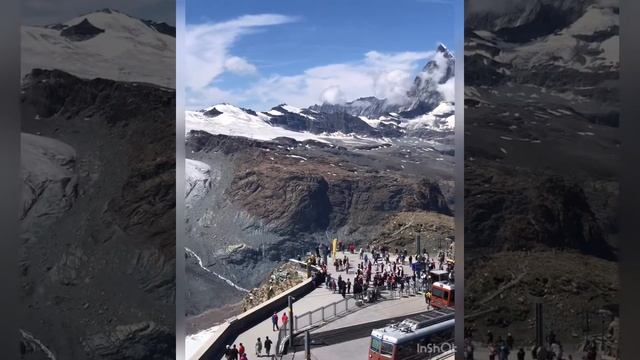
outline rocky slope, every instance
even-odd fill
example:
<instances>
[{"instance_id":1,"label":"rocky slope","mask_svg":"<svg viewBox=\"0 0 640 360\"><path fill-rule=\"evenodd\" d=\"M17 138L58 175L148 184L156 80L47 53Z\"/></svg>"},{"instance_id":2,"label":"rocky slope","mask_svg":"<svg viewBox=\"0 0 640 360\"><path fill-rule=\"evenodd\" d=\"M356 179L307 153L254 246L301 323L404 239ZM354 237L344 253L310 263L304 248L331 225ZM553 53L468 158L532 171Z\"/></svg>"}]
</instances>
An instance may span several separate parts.
<instances>
[{"instance_id":1,"label":"rocky slope","mask_svg":"<svg viewBox=\"0 0 640 360\"><path fill-rule=\"evenodd\" d=\"M465 263L470 271L465 271L465 308L480 315L469 320L469 326L477 328L480 336L489 328L502 335L511 330L527 341L533 340L531 295L543 296L546 312L561 340L570 343L582 335L582 322L586 312L594 314L606 303L615 303L618 289L617 270L617 218L619 133L618 60L618 6L616 1L580 1L568 0L557 2L542 1L516 2L503 8L492 8L475 1L469 2L465 34ZM581 272L587 263L598 273L586 276ZM486 300L488 288L501 290L493 299Z\"/></svg>"},{"instance_id":2,"label":"rocky slope","mask_svg":"<svg viewBox=\"0 0 640 360\"><path fill-rule=\"evenodd\" d=\"M248 289L258 286L265 280L265 275L283 261L304 254L321 242L326 242L335 237L363 244L385 236L389 224L396 221L395 214L406 213L420 214L431 213L450 219L453 212L452 157L431 151L417 152L414 144L361 150L312 141L300 142L285 138L265 141L192 131L187 136L187 152L193 160L206 164L210 169L212 186L200 201L193 201L187 210L187 241L190 248L198 254L212 271L232 281L235 285ZM240 301L241 297L234 295L232 291L197 307L218 307L224 305L219 299ZM439 228L431 233L436 237L452 229L452 220L448 220L445 230ZM427 234L428 229L415 229ZM425 228L430 221L424 220Z\"/></svg>"},{"instance_id":3,"label":"rocky slope","mask_svg":"<svg viewBox=\"0 0 640 360\"><path fill-rule=\"evenodd\" d=\"M25 358L42 355L43 347L27 345L40 342L57 358L116 359L148 359L148 349L154 348L154 360L175 357L175 286L175 151L175 91L149 85L101 79L87 80L56 70L34 70L23 80L22 95L22 170L23 184L22 239L20 259L21 302L30 310L24 312L20 327L36 341L23 337Z\"/></svg>"},{"instance_id":4,"label":"rocky slope","mask_svg":"<svg viewBox=\"0 0 640 360\"><path fill-rule=\"evenodd\" d=\"M387 218L380 233L373 242L374 245L380 245L387 246L391 249L407 249L410 255L426 249L432 257L440 250L446 249L450 242L455 239L455 229L453 217L438 213L418 211L420 212L403 212L395 214ZM416 236L420 237L421 250L416 248Z\"/></svg>"},{"instance_id":5,"label":"rocky slope","mask_svg":"<svg viewBox=\"0 0 640 360\"><path fill-rule=\"evenodd\" d=\"M300 270L298 266L291 263L286 263L272 271L267 278L267 280L259 287L252 289L250 293L245 296L242 303L243 311L257 306L303 282L306 277Z\"/></svg>"}]
</instances>

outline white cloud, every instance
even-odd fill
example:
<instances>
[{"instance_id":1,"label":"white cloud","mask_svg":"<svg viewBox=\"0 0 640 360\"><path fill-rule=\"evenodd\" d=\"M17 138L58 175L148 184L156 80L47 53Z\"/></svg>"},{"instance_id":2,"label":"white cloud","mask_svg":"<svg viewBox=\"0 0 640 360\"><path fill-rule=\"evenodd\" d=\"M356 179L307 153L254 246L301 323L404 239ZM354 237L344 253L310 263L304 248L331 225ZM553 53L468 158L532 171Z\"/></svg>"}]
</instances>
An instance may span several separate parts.
<instances>
[{"instance_id":1,"label":"white cloud","mask_svg":"<svg viewBox=\"0 0 640 360\"><path fill-rule=\"evenodd\" d=\"M436 52L432 59L437 65L431 73L426 72L422 72L417 75L423 78L423 79L431 81L437 85L437 90L441 92L446 102L447 101L455 101L455 78L453 77L449 79L443 84L439 84L442 79L446 74L446 71L448 67L448 59L440 52Z\"/></svg>"},{"instance_id":2,"label":"white cloud","mask_svg":"<svg viewBox=\"0 0 640 360\"><path fill-rule=\"evenodd\" d=\"M187 87L193 91L201 91L211 84L213 80L225 71L229 71L240 74L248 74L255 73L256 68L245 59L229 54L230 48L239 37L247 34L259 27L278 25L295 21L297 18L278 14L261 14L257 15L247 15L225 22L187 25L185 46L186 54L186 79Z\"/></svg>"},{"instance_id":3,"label":"white cloud","mask_svg":"<svg viewBox=\"0 0 640 360\"><path fill-rule=\"evenodd\" d=\"M340 103L361 97L374 96L387 99L394 103L406 102L406 94L412 85L416 71L425 64L427 60L433 56L435 52L410 52L384 53L376 51L367 52L357 61L324 65L309 68L297 74L260 76L257 67L248 60L231 54L232 46L240 37L250 33L261 27L277 25L296 21L298 18L276 14L246 15L223 23L187 25L186 50L187 106L191 108L202 108L221 102L229 102L250 106L256 110L266 110L277 104L284 102L297 107L305 107L322 102ZM245 90L224 91L215 85L215 79L225 72L229 72L239 75L254 75L256 80ZM444 90L454 87L445 84Z\"/></svg>"},{"instance_id":4,"label":"white cloud","mask_svg":"<svg viewBox=\"0 0 640 360\"><path fill-rule=\"evenodd\" d=\"M438 89L442 94L443 96L445 101L454 102L455 100L455 78L453 77L443 84L438 85Z\"/></svg>"},{"instance_id":5,"label":"white cloud","mask_svg":"<svg viewBox=\"0 0 640 360\"><path fill-rule=\"evenodd\" d=\"M239 57L235 56L231 56L225 60L224 68L228 71L238 75L247 75L256 74L257 70L256 66L250 63L246 59Z\"/></svg>"},{"instance_id":6,"label":"white cloud","mask_svg":"<svg viewBox=\"0 0 640 360\"><path fill-rule=\"evenodd\" d=\"M341 89L337 86L331 86L323 91L320 97L321 103L336 104L344 103L346 100L344 94Z\"/></svg>"},{"instance_id":7,"label":"white cloud","mask_svg":"<svg viewBox=\"0 0 640 360\"><path fill-rule=\"evenodd\" d=\"M406 93L412 85L416 68L423 65L434 52L402 52L389 54L372 51L365 54L362 60L351 63L342 63L325 65L309 68L300 74L287 76L274 75L257 81L255 85L245 91L243 97L268 108L278 103L285 102L293 106L304 107L323 102L338 103L366 96L374 96L398 103L406 101Z\"/></svg>"},{"instance_id":8,"label":"white cloud","mask_svg":"<svg viewBox=\"0 0 640 360\"><path fill-rule=\"evenodd\" d=\"M237 95L221 89L217 87L212 86L188 91L186 98L186 108L193 110L198 110L217 104L225 102L236 102L240 101Z\"/></svg>"}]
</instances>

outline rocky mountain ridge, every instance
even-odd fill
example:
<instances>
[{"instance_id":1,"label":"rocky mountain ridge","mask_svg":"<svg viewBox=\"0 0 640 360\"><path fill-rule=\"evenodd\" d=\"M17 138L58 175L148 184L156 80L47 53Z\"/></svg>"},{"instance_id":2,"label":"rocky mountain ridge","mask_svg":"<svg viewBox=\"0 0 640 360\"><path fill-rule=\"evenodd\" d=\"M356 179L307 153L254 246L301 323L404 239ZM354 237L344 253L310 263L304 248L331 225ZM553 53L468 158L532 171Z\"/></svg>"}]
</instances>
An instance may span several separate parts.
<instances>
[{"instance_id":1,"label":"rocky mountain ridge","mask_svg":"<svg viewBox=\"0 0 640 360\"><path fill-rule=\"evenodd\" d=\"M480 336L490 329L494 334L511 332L515 338L532 341L535 318L530 295L539 296L563 345L577 343L584 335L583 319L618 301L617 260L617 199L619 195L619 29L619 2L610 0L564 1L535 0L504 3L500 6L478 1L468 1L465 38L465 264L474 270L465 274L465 311L476 315L467 323ZM497 290L487 295L488 288Z\"/></svg>"},{"instance_id":2,"label":"rocky mountain ridge","mask_svg":"<svg viewBox=\"0 0 640 360\"><path fill-rule=\"evenodd\" d=\"M79 77L88 79L103 78L125 81L150 83L175 89L175 28L170 25L149 20L142 20L111 9L104 9L82 15L63 23L44 26L36 26L22 25L21 30L21 76L26 76L34 69L61 70Z\"/></svg>"},{"instance_id":3,"label":"rocky mountain ridge","mask_svg":"<svg viewBox=\"0 0 640 360\"><path fill-rule=\"evenodd\" d=\"M344 104L323 104L310 106L310 110L327 113L343 113L358 117L362 116L372 119L393 115L402 118L413 118L419 115L427 114L443 101L450 101L454 99L446 99L439 86L451 81L455 75L455 57L443 44L439 44L434 55L416 76L404 103L394 104L385 99L380 99L372 96L358 99Z\"/></svg>"},{"instance_id":4,"label":"rocky mountain ridge","mask_svg":"<svg viewBox=\"0 0 640 360\"><path fill-rule=\"evenodd\" d=\"M23 180L23 200L20 264L21 300L29 309L21 320L21 327L59 358L119 358L142 359L148 354L143 349L153 348L157 359L175 358L174 318L175 286L175 154L171 149L175 147L175 91L156 86L101 79L82 79L58 70L33 70L24 80L22 88L22 146L21 173ZM38 356L40 347L24 346L25 357ZM25 343L34 342L25 336ZM120 301L126 295L127 303Z\"/></svg>"}]
</instances>

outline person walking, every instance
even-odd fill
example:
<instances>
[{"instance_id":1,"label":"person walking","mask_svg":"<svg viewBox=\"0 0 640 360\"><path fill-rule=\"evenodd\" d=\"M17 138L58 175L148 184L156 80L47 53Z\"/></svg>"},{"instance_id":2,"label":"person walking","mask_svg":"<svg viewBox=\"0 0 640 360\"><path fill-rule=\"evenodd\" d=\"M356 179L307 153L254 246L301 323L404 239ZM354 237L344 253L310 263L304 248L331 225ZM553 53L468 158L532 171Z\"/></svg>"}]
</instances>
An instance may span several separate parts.
<instances>
[{"instance_id":1,"label":"person walking","mask_svg":"<svg viewBox=\"0 0 640 360\"><path fill-rule=\"evenodd\" d=\"M272 342L267 335L265 338L264 345L265 351L267 356L270 356L270 353Z\"/></svg>"},{"instance_id":2,"label":"person walking","mask_svg":"<svg viewBox=\"0 0 640 360\"><path fill-rule=\"evenodd\" d=\"M488 347L489 355L489 360L495 360L495 359L497 352L496 346L492 343L489 343Z\"/></svg>"},{"instance_id":3,"label":"person walking","mask_svg":"<svg viewBox=\"0 0 640 360\"><path fill-rule=\"evenodd\" d=\"M505 341L500 339L499 342L499 360L508 360L510 351Z\"/></svg>"},{"instance_id":4,"label":"person walking","mask_svg":"<svg viewBox=\"0 0 640 360\"><path fill-rule=\"evenodd\" d=\"M487 333L487 342L488 344L493 343L494 339L494 336L491 330L488 330Z\"/></svg>"},{"instance_id":5,"label":"person walking","mask_svg":"<svg viewBox=\"0 0 640 360\"><path fill-rule=\"evenodd\" d=\"M239 343L239 345L238 352L240 356L244 355L246 351L246 350L243 344L241 343Z\"/></svg>"},{"instance_id":6,"label":"person walking","mask_svg":"<svg viewBox=\"0 0 640 360\"><path fill-rule=\"evenodd\" d=\"M427 291L425 294L426 301L429 306L431 306L431 299L432 295L431 291Z\"/></svg>"},{"instance_id":7,"label":"person walking","mask_svg":"<svg viewBox=\"0 0 640 360\"><path fill-rule=\"evenodd\" d=\"M348 279L347 282L347 288L346 292L349 293L351 293L351 288L352 284L350 279Z\"/></svg>"},{"instance_id":8,"label":"person walking","mask_svg":"<svg viewBox=\"0 0 640 360\"><path fill-rule=\"evenodd\" d=\"M229 359L234 360L238 360L239 355L238 350L235 344L233 344L233 346L229 354Z\"/></svg>"},{"instance_id":9,"label":"person walking","mask_svg":"<svg viewBox=\"0 0 640 360\"><path fill-rule=\"evenodd\" d=\"M278 316L276 312L274 312L274 314L272 316L272 330L275 331L279 330L278 323Z\"/></svg>"},{"instance_id":10,"label":"person walking","mask_svg":"<svg viewBox=\"0 0 640 360\"><path fill-rule=\"evenodd\" d=\"M238 360L248 360L246 353L241 355L240 354L240 359Z\"/></svg>"},{"instance_id":11,"label":"person walking","mask_svg":"<svg viewBox=\"0 0 640 360\"><path fill-rule=\"evenodd\" d=\"M261 340L262 339L258 337L255 346L255 351L256 357L260 357L262 353L262 349L263 345Z\"/></svg>"},{"instance_id":12,"label":"person walking","mask_svg":"<svg viewBox=\"0 0 640 360\"><path fill-rule=\"evenodd\" d=\"M506 339L507 346L508 346L510 350L513 349L514 343L514 339L511 333L509 332Z\"/></svg>"},{"instance_id":13,"label":"person walking","mask_svg":"<svg viewBox=\"0 0 640 360\"><path fill-rule=\"evenodd\" d=\"M517 360L525 360L525 352L523 348L520 348L517 353Z\"/></svg>"},{"instance_id":14,"label":"person walking","mask_svg":"<svg viewBox=\"0 0 640 360\"><path fill-rule=\"evenodd\" d=\"M285 310L282 315L282 327L285 328L286 328L288 324L288 319L289 321L287 314Z\"/></svg>"}]
</instances>

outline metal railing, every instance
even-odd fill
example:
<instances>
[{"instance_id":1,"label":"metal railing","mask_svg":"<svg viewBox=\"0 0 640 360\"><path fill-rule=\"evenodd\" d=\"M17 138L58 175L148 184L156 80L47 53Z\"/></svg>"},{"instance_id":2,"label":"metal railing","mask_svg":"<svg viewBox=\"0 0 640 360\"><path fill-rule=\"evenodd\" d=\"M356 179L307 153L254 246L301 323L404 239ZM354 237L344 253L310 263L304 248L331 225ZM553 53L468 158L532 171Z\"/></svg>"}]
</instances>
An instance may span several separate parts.
<instances>
[{"instance_id":1,"label":"metal railing","mask_svg":"<svg viewBox=\"0 0 640 360\"><path fill-rule=\"evenodd\" d=\"M352 297L348 297L314 310L302 314L294 317L294 331L298 333L315 325L321 324L338 317L339 316L347 313L361 306L362 305L358 305L358 301Z\"/></svg>"},{"instance_id":2,"label":"metal railing","mask_svg":"<svg viewBox=\"0 0 640 360\"><path fill-rule=\"evenodd\" d=\"M295 259L289 259L289 262L293 263L299 266L300 269L306 271L309 266L312 272L319 272L323 270L318 266L316 265L310 265L303 261L302 261Z\"/></svg>"},{"instance_id":3,"label":"metal railing","mask_svg":"<svg viewBox=\"0 0 640 360\"><path fill-rule=\"evenodd\" d=\"M279 328L277 337L276 341L275 352L276 355L282 355L284 352L284 344L285 342L288 338L288 333L287 329L286 324L285 325Z\"/></svg>"}]
</instances>

